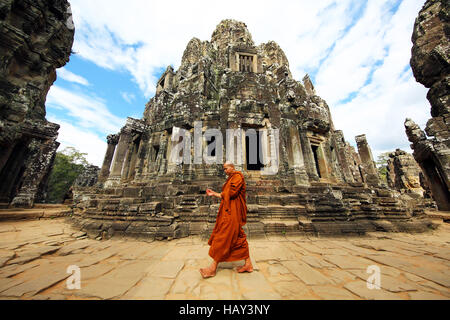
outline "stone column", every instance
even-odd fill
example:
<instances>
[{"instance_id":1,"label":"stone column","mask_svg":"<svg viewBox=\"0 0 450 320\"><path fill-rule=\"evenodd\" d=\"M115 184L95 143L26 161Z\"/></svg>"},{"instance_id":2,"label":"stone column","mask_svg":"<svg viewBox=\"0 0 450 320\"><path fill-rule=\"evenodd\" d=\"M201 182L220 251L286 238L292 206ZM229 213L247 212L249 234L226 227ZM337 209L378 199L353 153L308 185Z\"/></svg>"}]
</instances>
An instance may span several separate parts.
<instances>
[{"instance_id":1,"label":"stone column","mask_svg":"<svg viewBox=\"0 0 450 320\"><path fill-rule=\"evenodd\" d=\"M125 158L128 148L129 143L130 143L132 138L131 131L129 128L126 127L121 130L118 145L117 145L112 167L109 177L105 183L105 187L112 187L120 184L121 176Z\"/></svg>"},{"instance_id":2,"label":"stone column","mask_svg":"<svg viewBox=\"0 0 450 320\"><path fill-rule=\"evenodd\" d=\"M110 173L110 169L115 150L117 145L119 141L119 135L115 134L114 135L110 135L107 137L107 141L108 145L101 171L99 177L99 182L101 183L105 181L108 177Z\"/></svg>"},{"instance_id":3,"label":"stone column","mask_svg":"<svg viewBox=\"0 0 450 320\"><path fill-rule=\"evenodd\" d=\"M377 186L380 184L380 180L376 166L375 162L374 162L371 150L369 146L365 135L359 135L361 136L356 136L356 140L359 154L360 155L362 172L364 176L364 182L371 186Z\"/></svg>"},{"instance_id":4,"label":"stone column","mask_svg":"<svg viewBox=\"0 0 450 320\"><path fill-rule=\"evenodd\" d=\"M342 130L334 131L334 135L336 144L337 159L340 165L339 167L341 171L342 176L345 182L351 183L355 182L354 178L351 171L350 167L353 160L348 152L347 148L347 144L344 138Z\"/></svg>"},{"instance_id":5,"label":"stone column","mask_svg":"<svg viewBox=\"0 0 450 320\"><path fill-rule=\"evenodd\" d=\"M289 133L290 141L286 141L291 144L292 154L292 164L295 181L297 185L309 185L309 180L306 169L305 164L299 133L297 127L293 125L289 127Z\"/></svg>"}]
</instances>

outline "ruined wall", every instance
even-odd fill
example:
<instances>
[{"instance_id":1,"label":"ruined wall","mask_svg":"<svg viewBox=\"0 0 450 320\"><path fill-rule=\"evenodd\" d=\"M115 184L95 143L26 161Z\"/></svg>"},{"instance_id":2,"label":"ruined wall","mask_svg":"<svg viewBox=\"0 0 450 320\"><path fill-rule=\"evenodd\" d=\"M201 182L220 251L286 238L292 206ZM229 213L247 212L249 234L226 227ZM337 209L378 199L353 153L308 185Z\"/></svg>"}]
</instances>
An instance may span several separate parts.
<instances>
[{"instance_id":1,"label":"ruined wall","mask_svg":"<svg viewBox=\"0 0 450 320\"><path fill-rule=\"evenodd\" d=\"M411 66L416 80L429 89L427 97L431 105L431 118L428 122L424 132L412 119L406 119L405 126L407 135L414 151L413 155L423 172L425 180L430 187L434 199L441 210L450 210L450 102L449 98L450 86L450 19L449 15L450 9L450 3L445 0L427 0L416 20L412 37L413 46L412 51Z\"/></svg>"},{"instance_id":2,"label":"ruined wall","mask_svg":"<svg viewBox=\"0 0 450 320\"><path fill-rule=\"evenodd\" d=\"M65 65L69 60L74 37L74 32L69 3L64 0L6 0L0 2L0 202L11 203L16 206L32 206L36 198L41 198L56 151L59 145L56 141L59 125L47 122L45 118L45 102L47 94L56 77L55 69Z\"/></svg>"}]
</instances>

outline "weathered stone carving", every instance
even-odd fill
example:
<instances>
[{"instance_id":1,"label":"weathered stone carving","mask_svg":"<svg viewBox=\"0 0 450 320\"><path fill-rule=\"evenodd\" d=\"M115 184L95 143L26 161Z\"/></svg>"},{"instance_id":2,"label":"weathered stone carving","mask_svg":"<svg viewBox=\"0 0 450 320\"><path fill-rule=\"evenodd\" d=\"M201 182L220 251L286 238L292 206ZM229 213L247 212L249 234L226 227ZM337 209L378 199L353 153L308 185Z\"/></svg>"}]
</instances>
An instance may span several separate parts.
<instances>
[{"instance_id":1,"label":"weathered stone carving","mask_svg":"<svg viewBox=\"0 0 450 320\"><path fill-rule=\"evenodd\" d=\"M72 22L69 3L64 0L55 1L33 0L6 0L0 2L0 202L11 203L15 206L32 206L34 202L45 199L44 191L52 164L59 144L56 141L59 125L47 122L45 118L45 100L50 87L56 79L55 69L63 66L68 62L74 37L74 30Z\"/></svg>"},{"instance_id":2,"label":"weathered stone carving","mask_svg":"<svg viewBox=\"0 0 450 320\"><path fill-rule=\"evenodd\" d=\"M412 39L413 43L411 65L416 80L429 89L427 97L431 105L431 113L432 117L428 122L424 133L410 118L406 120L405 127L411 146L414 151L413 155L423 172L425 178L439 209L449 211L450 207L450 107L449 97L450 79L449 73L450 69L450 2L443 0L428 0L424 5L415 23Z\"/></svg>"},{"instance_id":3,"label":"weathered stone carving","mask_svg":"<svg viewBox=\"0 0 450 320\"><path fill-rule=\"evenodd\" d=\"M345 141L342 132L335 130L327 103L317 95L308 76L301 83L293 79L284 53L275 42L255 45L244 23L225 19L217 27L210 42L192 39L184 52L180 68L176 71L169 67L158 82L157 94L147 103L142 120L129 119L114 141L110 139L101 178L106 180L93 188L74 190L74 202L77 208L74 218L77 224L96 236L101 233L156 237L179 237L195 234L209 235L214 225L218 204L205 195L206 187L220 190L225 177L220 165L205 161L215 157L223 161L228 160L235 146L233 159L243 159L236 167L245 174L248 193L248 215L247 234L255 236L270 232L311 233L322 234L362 233L375 230L398 231L426 231L428 221L417 219L423 210L420 206L406 207L403 200L395 198L390 191L379 186L376 172L365 138L359 154ZM256 146L257 162L250 161L252 146ZM172 155L181 156L180 149L185 162L180 164ZM113 161L111 154L117 140ZM259 131L260 135L248 134Z\"/></svg>"},{"instance_id":4,"label":"weathered stone carving","mask_svg":"<svg viewBox=\"0 0 450 320\"><path fill-rule=\"evenodd\" d=\"M358 150L360 156L361 164L360 166L362 171L363 181L372 186L377 186L380 184L380 180L370 147L369 146L365 135L358 135L356 139Z\"/></svg>"},{"instance_id":5,"label":"weathered stone carving","mask_svg":"<svg viewBox=\"0 0 450 320\"><path fill-rule=\"evenodd\" d=\"M420 174L421 170L417 163L414 159L412 155L404 151L397 149L396 151L389 154L389 158L387 162L387 170L388 168L387 178L388 186L393 189L405 192L409 192L419 194L423 197L424 191L420 183Z\"/></svg>"},{"instance_id":6,"label":"weathered stone carving","mask_svg":"<svg viewBox=\"0 0 450 320\"><path fill-rule=\"evenodd\" d=\"M73 185L74 188L85 187L91 187L95 185L98 181L98 180L100 169L99 167L92 165L87 165L81 174L78 176Z\"/></svg>"}]
</instances>

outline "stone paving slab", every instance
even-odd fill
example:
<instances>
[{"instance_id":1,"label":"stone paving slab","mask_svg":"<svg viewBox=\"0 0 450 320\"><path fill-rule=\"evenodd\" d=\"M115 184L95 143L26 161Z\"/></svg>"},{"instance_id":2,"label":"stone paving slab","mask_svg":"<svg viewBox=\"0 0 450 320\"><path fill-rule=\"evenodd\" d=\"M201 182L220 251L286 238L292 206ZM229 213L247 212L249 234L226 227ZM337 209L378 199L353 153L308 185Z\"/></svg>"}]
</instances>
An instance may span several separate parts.
<instances>
[{"instance_id":1,"label":"stone paving slab","mask_svg":"<svg viewBox=\"0 0 450 320\"><path fill-rule=\"evenodd\" d=\"M52 220L0 222L0 299L47 300L82 299L95 300L99 299L206 300L254 300L278 299L289 300L348 300L373 299L414 300L419 299L450 300L450 226L442 222L439 229L422 234L390 233L371 233L366 236L347 238L339 237L321 238L298 236L271 235L262 239L249 238L250 252L255 271L250 274L238 274L234 269L244 261L220 264L215 278L203 279L198 270L209 265L207 238L193 237L168 241L146 241L120 238L103 241L90 239L61 219ZM67 273L68 266L80 267L81 290L68 290L66 280L73 275ZM368 289L368 266L378 266L380 270L380 289Z\"/></svg>"}]
</instances>

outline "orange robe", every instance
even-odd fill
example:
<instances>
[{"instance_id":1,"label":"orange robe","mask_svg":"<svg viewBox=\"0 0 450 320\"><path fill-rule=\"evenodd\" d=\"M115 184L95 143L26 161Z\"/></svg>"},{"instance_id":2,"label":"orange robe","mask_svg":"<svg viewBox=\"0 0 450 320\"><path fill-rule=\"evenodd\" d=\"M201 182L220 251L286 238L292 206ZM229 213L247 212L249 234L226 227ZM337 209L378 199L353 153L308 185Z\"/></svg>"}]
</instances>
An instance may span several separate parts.
<instances>
[{"instance_id":1,"label":"orange robe","mask_svg":"<svg viewBox=\"0 0 450 320\"><path fill-rule=\"evenodd\" d=\"M241 172L236 171L230 176L229 176L222 189L222 199L217 217L215 226L208 242L210 246L209 255L217 262L226 262L242 260L249 258L249 250L246 235L242 227L246 224L247 215L246 194L246 187L244 177Z\"/></svg>"}]
</instances>

